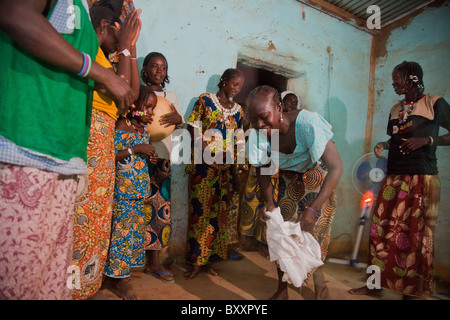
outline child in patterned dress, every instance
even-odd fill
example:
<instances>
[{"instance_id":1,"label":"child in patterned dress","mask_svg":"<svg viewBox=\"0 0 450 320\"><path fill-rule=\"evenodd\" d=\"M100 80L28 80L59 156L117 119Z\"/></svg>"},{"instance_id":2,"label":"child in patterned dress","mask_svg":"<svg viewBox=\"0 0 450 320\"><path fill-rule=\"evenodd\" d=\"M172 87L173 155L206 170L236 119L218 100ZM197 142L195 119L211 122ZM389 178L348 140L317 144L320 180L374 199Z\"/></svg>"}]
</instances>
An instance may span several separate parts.
<instances>
[{"instance_id":1,"label":"child in patterned dress","mask_svg":"<svg viewBox=\"0 0 450 320\"><path fill-rule=\"evenodd\" d=\"M145 235L145 218L144 199L147 194L149 180L148 169L148 162L155 164L158 158L154 148L150 143L150 138L145 130L145 126L152 121L153 110L157 102L157 98L154 92L146 86L141 86L139 97L135 104L136 108L126 117L118 120L115 131L116 167L115 195L114 200L111 238L109 255L105 270L106 280L110 283L107 287L123 299L134 300L136 296L129 282L132 267L143 267L145 263L145 249L144 245Z\"/></svg>"}]
</instances>

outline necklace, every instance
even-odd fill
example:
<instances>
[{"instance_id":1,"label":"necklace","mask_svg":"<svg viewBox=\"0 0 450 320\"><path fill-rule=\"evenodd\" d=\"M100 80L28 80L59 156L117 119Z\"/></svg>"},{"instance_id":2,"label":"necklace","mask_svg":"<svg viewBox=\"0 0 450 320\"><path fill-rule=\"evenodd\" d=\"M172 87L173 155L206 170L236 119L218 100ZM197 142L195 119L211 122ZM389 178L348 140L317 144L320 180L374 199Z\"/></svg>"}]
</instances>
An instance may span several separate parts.
<instances>
[{"instance_id":1,"label":"necklace","mask_svg":"<svg viewBox=\"0 0 450 320\"><path fill-rule=\"evenodd\" d=\"M141 133L135 125L127 118L126 117L125 121L128 126L133 128L140 137L145 133L145 129L145 125L141 124L140 123L140 128L143 128L144 130L142 133Z\"/></svg>"},{"instance_id":2,"label":"necklace","mask_svg":"<svg viewBox=\"0 0 450 320\"><path fill-rule=\"evenodd\" d=\"M239 104L233 102L233 106L230 108L226 108L221 104L217 95L216 94L212 94L211 96L214 103L218 108L222 114L223 116L224 117L220 120L223 124L224 121L227 125L230 122L229 117L230 117L234 116L238 111L239 113Z\"/></svg>"},{"instance_id":3,"label":"necklace","mask_svg":"<svg viewBox=\"0 0 450 320\"><path fill-rule=\"evenodd\" d=\"M402 101L402 105L400 110L399 113L399 122L400 124L404 124L407 120L411 113L414 107L414 102L410 102Z\"/></svg>"},{"instance_id":4,"label":"necklace","mask_svg":"<svg viewBox=\"0 0 450 320\"><path fill-rule=\"evenodd\" d=\"M404 124L407 120L408 118L411 114L414 107L415 102L411 101L410 102L406 102L406 100L402 100L401 103L402 104L401 108L399 112L399 124ZM424 95L422 95L417 101L421 99Z\"/></svg>"}]
</instances>

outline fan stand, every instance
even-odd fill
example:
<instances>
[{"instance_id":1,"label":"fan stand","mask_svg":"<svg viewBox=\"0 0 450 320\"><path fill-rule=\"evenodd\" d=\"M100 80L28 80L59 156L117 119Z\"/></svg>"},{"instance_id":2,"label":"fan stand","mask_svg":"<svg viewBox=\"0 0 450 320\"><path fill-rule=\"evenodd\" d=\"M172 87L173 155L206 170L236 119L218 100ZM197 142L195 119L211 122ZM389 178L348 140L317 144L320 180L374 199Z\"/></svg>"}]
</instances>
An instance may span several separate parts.
<instances>
[{"instance_id":1,"label":"fan stand","mask_svg":"<svg viewBox=\"0 0 450 320\"><path fill-rule=\"evenodd\" d=\"M356 240L350 260L337 259L331 258L327 259L328 262L333 263L353 266L359 270L367 268L367 264L358 262L357 258L364 229L366 220L369 218L372 208L373 204L373 200L372 196L368 197L365 200L366 194L363 198L362 204L363 203L361 212L360 219L359 227L357 235Z\"/></svg>"},{"instance_id":2,"label":"fan stand","mask_svg":"<svg viewBox=\"0 0 450 320\"><path fill-rule=\"evenodd\" d=\"M352 266L360 270L367 268L367 264L358 262L357 258L366 221L370 216L373 206L373 200L380 190L375 188L364 188L364 191L360 190L353 181L355 187L358 192L363 195L361 202L360 222L356 240L350 260L335 259L331 258L327 259L328 262ZM370 165L368 169L367 166L363 167L371 182L376 183L381 183L385 177L387 167L383 171L383 163L378 164L378 160L375 166ZM354 177L356 171L357 173L362 166L362 164L370 163L366 159L376 155L373 153L369 153L364 155L354 164L352 172Z\"/></svg>"}]
</instances>

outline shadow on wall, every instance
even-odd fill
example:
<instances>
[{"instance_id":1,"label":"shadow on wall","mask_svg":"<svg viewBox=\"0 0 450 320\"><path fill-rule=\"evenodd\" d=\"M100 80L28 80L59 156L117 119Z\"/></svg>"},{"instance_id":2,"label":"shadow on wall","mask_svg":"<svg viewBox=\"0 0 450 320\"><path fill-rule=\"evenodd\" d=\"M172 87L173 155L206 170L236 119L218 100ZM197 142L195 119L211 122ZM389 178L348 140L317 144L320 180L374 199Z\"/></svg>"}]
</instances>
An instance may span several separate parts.
<instances>
[{"instance_id":1,"label":"shadow on wall","mask_svg":"<svg viewBox=\"0 0 450 320\"><path fill-rule=\"evenodd\" d=\"M184 119L188 119L190 115L199 96L204 93L217 93L218 91L218 83L219 85L221 75L217 74L213 74L209 79L206 85L205 91L200 93L196 96L191 99L186 109L186 111L184 115Z\"/></svg>"},{"instance_id":2,"label":"shadow on wall","mask_svg":"<svg viewBox=\"0 0 450 320\"><path fill-rule=\"evenodd\" d=\"M341 156L346 153L350 152L350 146L346 138L347 128L347 120L348 116L347 112L347 108L343 102L340 99L332 97L326 103L325 108L329 108L328 112L329 116L329 121L332 126L333 139L336 143L336 145Z\"/></svg>"},{"instance_id":3,"label":"shadow on wall","mask_svg":"<svg viewBox=\"0 0 450 320\"><path fill-rule=\"evenodd\" d=\"M359 148L363 143L364 137L350 145L347 139L347 131L352 129L348 127L348 109L342 100L335 97L331 97L326 101L325 108L328 118L329 123L332 125L333 139L335 143L343 162L344 172L336 191L337 195L337 212L333 222L333 225L331 230L332 234L328 257L340 257L342 258L351 253L353 246L353 242L356 236L359 217L359 212L360 194L355 190L352 180L352 174L353 166L360 157L363 150Z\"/></svg>"}]
</instances>

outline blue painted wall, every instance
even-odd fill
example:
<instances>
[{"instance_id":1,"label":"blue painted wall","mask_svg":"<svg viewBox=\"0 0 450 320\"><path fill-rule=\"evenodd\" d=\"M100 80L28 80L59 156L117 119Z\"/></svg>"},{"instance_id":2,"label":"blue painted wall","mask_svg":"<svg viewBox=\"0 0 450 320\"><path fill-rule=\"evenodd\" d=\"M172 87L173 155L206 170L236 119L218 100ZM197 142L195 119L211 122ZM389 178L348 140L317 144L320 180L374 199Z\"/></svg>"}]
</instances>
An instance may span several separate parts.
<instances>
[{"instance_id":1,"label":"blue painted wall","mask_svg":"<svg viewBox=\"0 0 450 320\"><path fill-rule=\"evenodd\" d=\"M408 22L408 24L392 31L386 44L387 54L379 58L376 69L375 106L372 146L378 142L387 140L386 129L390 108L402 98L396 95L392 87L391 73L395 66L405 60L418 62L422 66L424 73L425 94L440 95L450 102L449 72L450 68L450 8L448 0L445 6L438 8L429 8ZM442 277L449 279L450 273L448 266L450 262L450 248L448 244L450 237L450 147L438 147L437 153L439 173L441 181L441 200L435 242L435 259ZM440 135L446 134L448 130L440 129Z\"/></svg>"}]
</instances>

